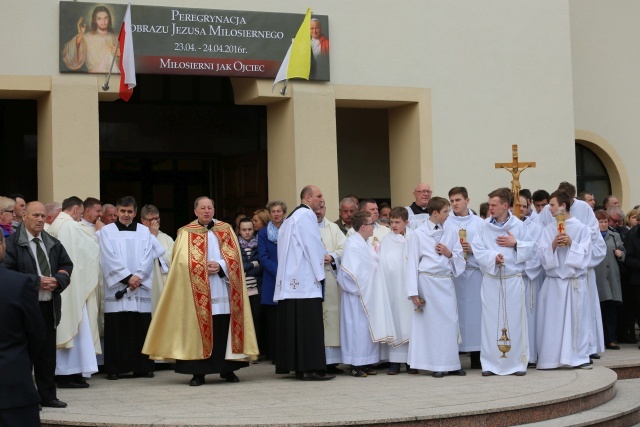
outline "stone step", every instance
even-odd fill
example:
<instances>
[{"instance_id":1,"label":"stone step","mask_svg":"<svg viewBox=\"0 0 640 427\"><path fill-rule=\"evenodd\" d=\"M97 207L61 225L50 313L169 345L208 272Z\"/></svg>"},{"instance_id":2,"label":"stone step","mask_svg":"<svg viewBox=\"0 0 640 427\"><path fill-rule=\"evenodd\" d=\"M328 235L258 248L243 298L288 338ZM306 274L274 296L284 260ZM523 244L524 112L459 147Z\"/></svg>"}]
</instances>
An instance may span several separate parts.
<instances>
[{"instance_id":1,"label":"stone step","mask_svg":"<svg viewBox=\"0 0 640 427\"><path fill-rule=\"evenodd\" d=\"M640 398L640 379L617 380L615 398L604 404L582 412L567 416L535 423L524 424L523 426L532 427L570 427L593 426L621 427L636 426L640 426Z\"/></svg>"}]
</instances>

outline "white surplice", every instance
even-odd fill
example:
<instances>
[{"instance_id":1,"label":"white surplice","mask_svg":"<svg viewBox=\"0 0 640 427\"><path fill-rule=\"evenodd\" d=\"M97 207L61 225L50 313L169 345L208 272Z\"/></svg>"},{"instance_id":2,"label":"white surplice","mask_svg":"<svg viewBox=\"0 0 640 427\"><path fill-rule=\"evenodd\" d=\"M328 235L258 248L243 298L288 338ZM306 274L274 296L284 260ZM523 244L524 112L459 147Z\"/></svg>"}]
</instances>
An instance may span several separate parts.
<instances>
[{"instance_id":1,"label":"white surplice","mask_svg":"<svg viewBox=\"0 0 640 427\"><path fill-rule=\"evenodd\" d=\"M394 343L396 334L383 275L379 266L379 258L373 249L358 232L347 238L345 245L339 273L337 279L342 288L340 338L343 363L359 366L380 362L380 347L377 343Z\"/></svg>"},{"instance_id":2,"label":"white surplice","mask_svg":"<svg viewBox=\"0 0 640 427\"><path fill-rule=\"evenodd\" d=\"M325 249L322 243L315 213L308 206L304 205L295 210L282 224L278 233L278 266L275 286L274 301L290 299L299 299L322 298L323 294L321 282L325 279L324 260Z\"/></svg>"},{"instance_id":3,"label":"white surplice","mask_svg":"<svg viewBox=\"0 0 640 427\"><path fill-rule=\"evenodd\" d=\"M589 228L592 236L592 248L591 261L588 267L587 280L587 284L589 291L587 297L590 310L589 316L584 316L584 321L588 323L590 337L589 354L600 353L605 351L604 337L603 330L601 312L598 295L594 268L603 260L606 254L606 244L602 238L599 230L598 221L591 206L584 201L578 199L574 199L570 207L570 215ZM548 205L546 205L535 220L544 228L549 224L557 222L551 214Z\"/></svg>"},{"instance_id":4,"label":"white surplice","mask_svg":"<svg viewBox=\"0 0 640 427\"><path fill-rule=\"evenodd\" d=\"M338 225L324 218L318 225L322 242L326 251L334 260L333 265L330 263L324 264L325 274L325 295L323 303L324 331L326 363L331 364L342 363L342 359L340 345L340 302L342 291L336 280L337 274L340 267L340 263L346 238L338 226Z\"/></svg>"},{"instance_id":5,"label":"white surplice","mask_svg":"<svg viewBox=\"0 0 640 427\"><path fill-rule=\"evenodd\" d=\"M93 373L97 372L96 354L101 354L101 349L98 325L98 301L97 297L99 254L99 248L97 242L86 234L78 222L65 212L60 213L49 228L49 234L58 239L62 243L74 265L74 269L69 287L61 294L62 302L62 313L60 323L56 329L56 375L82 374L88 377Z\"/></svg>"},{"instance_id":6,"label":"white surplice","mask_svg":"<svg viewBox=\"0 0 640 427\"><path fill-rule=\"evenodd\" d=\"M423 212L418 214L414 213L412 209L411 210L411 205L405 207L409 215L408 221L409 221L408 227L413 230L415 230L421 226L429 219L429 215L425 208Z\"/></svg>"},{"instance_id":7,"label":"white surplice","mask_svg":"<svg viewBox=\"0 0 640 427\"><path fill-rule=\"evenodd\" d=\"M523 277L527 262L535 256L538 244L531 239L525 225L513 215L509 214L509 220L501 227L491 223L491 217L485 220L471 243L475 257L484 275L482 285L482 316L481 359L482 369L498 375L507 375L526 370L529 358L527 318L525 304L525 285ZM504 359L502 353L498 348L498 342L505 327L511 342L511 348ZM496 239L501 236L508 236L507 232L511 233L517 241L516 248L499 246ZM503 254L504 263L501 268L496 262L497 254ZM500 292L501 283L503 284L505 301L501 303ZM506 306L506 323L503 317Z\"/></svg>"},{"instance_id":8,"label":"white surplice","mask_svg":"<svg viewBox=\"0 0 640 427\"><path fill-rule=\"evenodd\" d=\"M527 316L529 351L529 363L536 363L537 359L536 328L536 321L538 306L538 296L546 275L544 269L541 264L540 256L537 252L532 259L527 262L524 275L526 300L525 303ZM532 240L538 242L542 233L542 228L538 223L531 221L523 221L526 227Z\"/></svg>"},{"instance_id":9,"label":"white surplice","mask_svg":"<svg viewBox=\"0 0 640 427\"><path fill-rule=\"evenodd\" d=\"M409 246L406 273L406 297L418 296L426 300L422 312L416 311L412 312L412 323L408 359L407 363L413 368L428 370L436 372L457 370L461 368L458 354L460 341L456 293L453 279L465 271L465 262L457 228L439 225L435 230L436 224L428 220L416 230ZM437 242L445 245L452 251L452 258L436 253Z\"/></svg>"},{"instance_id":10,"label":"white surplice","mask_svg":"<svg viewBox=\"0 0 640 427\"><path fill-rule=\"evenodd\" d=\"M474 351L480 351L481 339L481 317L482 313L481 294L481 286L483 277L473 253L468 253L466 259L466 269L462 274L454 278L458 307L458 312L462 342L459 350L465 352ZM456 216L451 210L445 225L458 231L465 228L468 242L472 241L478 229L483 223L482 219L469 210L469 214L465 216Z\"/></svg>"},{"instance_id":11,"label":"white surplice","mask_svg":"<svg viewBox=\"0 0 640 427\"><path fill-rule=\"evenodd\" d=\"M373 236L369 237L367 241L374 250L378 253L380 244L383 238L391 232L389 228L384 226L379 225L378 223L374 223L374 229ZM348 238L354 234L355 230L352 228L348 230L346 237Z\"/></svg>"},{"instance_id":12,"label":"white surplice","mask_svg":"<svg viewBox=\"0 0 640 427\"><path fill-rule=\"evenodd\" d=\"M143 225L138 223L130 225L136 227L134 231L119 231L116 222L105 226L101 229L99 238L100 248L100 264L103 272L104 292L105 297L104 308L104 313L114 313L128 311L146 313L151 313L152 306L151 302L153 271L153 246L149 229ZM119 291L124 289L126 285L120 282L130 275L136 275L142 279L141 286L132 291L127 286L127 293L120 299L116 299L115 294Z\"/></svg>"},{"instance_id":13,"label":"white surplice","mask_svg":"<svg viewBox=\"0 0 640 427\"><path fill-rule=\"evenodd\" d=\"M390 306L396 333L396 340L388 349L388 355L384 354L382 358L388 358L389 362L396 363L407 363L413 309L414 305L406 296L405 276L409 245L414 234L413 230L406 228L405 235L390 233L381 241L379 256L379 264L384 276Z\"/></svg>"},{"instance_id":14,"label":"white surplice","mask_svg":"<svg viewBox=\"0 0 640 427\"><path fill-rule=\"evenodd\" d=\"M174 241L170 236L158 230L158 236L152 236L152 240L156 239L157 243L154 242L154 267L153 274L152 297L152 314L154 313L167 278L170 266Z\"/></svg>"},{"instance_id":15,"label":"white surplice","mask_svg":"<svg viewBox=\"0 0 640 427\"><path fill-rule=\"evenodd\" d=\"M552 243L558 233L556 224L550 224L543 230L538 249L542 264L546 272L546 277L538 298L539 305L536 330L538 351L537 369L551 369L563 366L576 366L589 362L589 353L590 333L589 322L584 322L582 318L589 315L588 289L586 275L591 253L591 235L589 229L575 218L570 218L565 221L566 233L572 240L571 247L558 247L553 252Z\"/></svg>"}]
</instances>

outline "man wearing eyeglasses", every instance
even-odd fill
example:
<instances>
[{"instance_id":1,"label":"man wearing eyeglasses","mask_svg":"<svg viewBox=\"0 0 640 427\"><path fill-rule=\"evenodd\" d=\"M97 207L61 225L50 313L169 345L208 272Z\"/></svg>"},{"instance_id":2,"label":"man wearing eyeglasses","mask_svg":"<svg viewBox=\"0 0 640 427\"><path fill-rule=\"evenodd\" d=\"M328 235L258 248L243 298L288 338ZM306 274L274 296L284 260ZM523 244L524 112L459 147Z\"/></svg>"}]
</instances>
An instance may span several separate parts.
<instances>
[{"instance_id":1,"label":"man wearing eyeglasses","mask_svg":"<svg viewBox=\"0 0 640 427\"><path fill-rule=\"evenodd\" d=\"M379 247L382 240L386 235L390 233L390 228L378 224L379 214L378 206L376 201L372 199L363 199L360 203L360 211L365 211L371 213L371 222L373 226L373 233L367 240L377 254L379 251ZM354 228L351 228L347 233L348 238L356 232Z\"/></svg>"},{"instance_id":2,"label":"man wearing eyeglasses","mask_svg":"<svg viewBox=\"0 0 640 427\"><path fill-rule=\"evenodd\" d=\"M624 226L624 214L620 207L612 206L607 209L607 213L609 216L609 229L619 234L622 240L625 241L627 235L629 230Z\"/></svg>"},{"instance_id":3,"label":"man wearing eyeglasses","mask_svg":"<svg viewBox=\"0 0 640 427\"><path fill-rule=\"evenodd\" d=\"M154 249L154 266L152 288L152 315L154 314L161 294L168 275L172 254L174 244L174 240L168 235L159 230L160 224L160 214L158 208L153 205L146 205L141 208L141 220L142 224L148 227L150 232L155 239L152 238Z\"/></svg>"},{"instance_id":4,"label":"man wearing eyeglasses","mask_svg":"<svg viewBox=\"0 0 640 427\"><path fill-rule=\"evenodd\" d=\"M432 195L431 187L427 184L423 183L418 183L414 189L413 193L415 201L410 205L406 207L406 208L409 213L409 228L416 230L421 225L429 218L429 214L427 210L427 206Z\"/></svg>"}]
</instances>

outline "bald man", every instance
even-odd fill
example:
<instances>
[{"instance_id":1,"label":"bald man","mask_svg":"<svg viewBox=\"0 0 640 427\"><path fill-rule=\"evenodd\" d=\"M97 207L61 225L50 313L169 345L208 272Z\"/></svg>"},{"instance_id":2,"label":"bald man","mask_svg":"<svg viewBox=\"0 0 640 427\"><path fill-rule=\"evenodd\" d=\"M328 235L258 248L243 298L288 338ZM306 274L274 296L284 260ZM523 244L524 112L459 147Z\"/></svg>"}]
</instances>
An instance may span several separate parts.
<instances>
[{"instance_id":1,"label":"bald man","mask_svg":"<svg viewBox=\"0 0 640 427\"><path fill-rule=\"evenodd\" d=\"M414 198L414 202L406 208L409 213L409 227L415 230L429 218L429 214L427 210L427 206L432 195L432 191L429 184L422 183L418 183L414 189L413 194Z\"/></svg>"},{"instance_id":2,"label":"bald man","mask_svg":"<svg viewBox=\"0 0 640 427\"><path fill-rule=\"evenodd\" d=\"M27 204L22 216L22 222L15 233L8 238L4 265L8 268L28 275L35 279L39 289L39 304L46 330L45 343L41 351L33 361L36 385L41 398L42 407L63 408L68 404L57 399L55 378L56 358L56 329L61 319L61 293L69 285L73 264L62 244L43 230L46 216L46 210L43 203L35 201Z\"/></svg>"}]
</instances>

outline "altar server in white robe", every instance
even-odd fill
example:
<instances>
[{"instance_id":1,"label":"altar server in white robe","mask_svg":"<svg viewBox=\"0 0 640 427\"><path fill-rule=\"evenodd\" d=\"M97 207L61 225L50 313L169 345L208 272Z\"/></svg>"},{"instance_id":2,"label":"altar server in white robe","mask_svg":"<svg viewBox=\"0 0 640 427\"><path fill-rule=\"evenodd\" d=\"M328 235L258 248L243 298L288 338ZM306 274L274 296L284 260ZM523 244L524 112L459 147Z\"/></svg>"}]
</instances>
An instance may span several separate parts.
<instances>
[{"instance_id":1,"label":"altar server in white robe","mask_svg":"<svg viewBox=\"0 0 640 427\"><path fill-rule=\"evenodd\" d=\"M367 211L371 213L371 221L374 225L373 235L367 239L368 242L374 250L378 253L380 244L383 238L390 233L390 229L388 227L378 224L379 214L377 203L371 199L364 199L360 201L360 211ZM347 238L354 234L353 226L347 233Z\"/></svg>"},{"instance_id":2,"label":"altar server in white robe","mask_svg":"<svg viewBox=\"0 0 640 427\"><path fill-rule=\"evenodd\" d=\"M412 369L422 369L431 371L434 378L442 378L446 373L463 376L467 373L462 369L458 355L461 339L459 329L458 314L454 278L465 271L465 262L457 228L443 226L449 215L450 202L443 197L432 197L428 203L429 219L416 230L409 248L406 275L406 294L420 310L414 311L411 332L408 361Z\"/></svg>"},{"instance_id":3,"label":"altar server in white robe","mask_svg":"<svg viewBox=\"0 0 640 427\"><path fill-rule=\"evenodd\" d=\"M105 371L109 380L118 380L120 374L131 372L137 377L153 377L154 362L141 353L151 319L151 305L153 270L153 246L149 229L145 226L133 221L137 212L136 200L128 196L120 199L116 204L118 220L102 228L99 235L100 251L100 262L104 278L105 310L105 322L104 326L105 340Z\"/></svg>"},{"instance_id":4,"label":"altar server in white robe","mask_svg":"<svg viewBox=\"0 0 640 427\"><path fill-rule=\"evenodd\" d=\"M318 221L318 225L322 242L327 253L324 256L325 284L325 292L323 304L324 330L325 351L328 374L344 372L335 365L342 363L340 344L340 302L342 291L336 280L346 238L340 229L338 225L326 219L326 207L324 204L315 211Z\"/></svg>"},{"instance_id":5,"label":"altar server in white robe","mask_svg":"<svg viewBox=\"0 0 640 427\"><path fill-rule=\"evenodd\" d=\"M572 217L578 220L590 230L592 238L592 250L591 257L587 272L588 299L589 315L582 318L585 323L585 327L589 329L590 340L589 351L590 358L597 359L601 358L597 354L605 351L601 312L598 295L594 268L601 263L606 254L606 244L602 238L599 230L598 221L591 206L584 201L575 198L576 192L576 187L567 182L561 182L558 188L568 193L571 199L571 204L570 208ZM547 204L541 211L536 220L544 229L548 225L556 221L551 214Z\"/></svg>"},{"instance_id":6,"label":"altar server in white robe","mask_svg":"<svg viewBox=\"0 0 640 427\"><path fill-rule=\"evenodd\" d=\"M449 192L449 198L452 207L446 225L458 231L464 230L463 236L467 235L465 241L460 240L466 259L466 267L464 272L454 279L458 306L458 311L462 341L460 345L460 352L470 352L471 369L481 369L480 356L481 334L481 287L483 276L475 257L470 243L476 235L478 228L482 226L483 220L468 208L469 201L468 192L465 187L454 187Z\"/></svg>"},{"instance_id":7,"label":"altar server in white robe","mask_svg":"<svg viewBox=\"0 0 640 427\"><path fill-rule=\"evenodd\" d=\"M523 278L525 282L525 291L526 297L525 304L527 316L529 351L529 367L533 367L537 360L537 354L538 350L536 338L537 313L539 305L538 300L540 291L546 275L545 271L541 263L540 253L536 253L533 258L527 262ZM532 241L539 242L543 230L538 223L531 221L523 221Z\"/></svg>"},{"instance_id":8,"label":"altar server in white robe","mask_svg":"<svg viewBox=\"0 0 640 427\"><path fill-rule=\"evenodd\" d=\"M387 347L388 352L387 357L390 363L388 375L397 375L400 371L401 363L407 363L413 308L413 304L406 296L406 268L409 246L414 233L408 226L408 213L405 207L394 207L390 213L390 228L392 232L383 238L380 247L379 262L385 281L396 333L396 341ZM407 373L413 369L408 366Z\"/></svg>"},{"instance_id":9,"label":"altar server in white robe","mask_svg":"<svg viewBox=\"0 0 640 427\"><path fill-rule=\"evenodd\" d=\"M484 276L482 286L482 315L481 360L483 376L514 374L520 376L525 375L529 357L527 321L525 303L525 286L523 275L527 262L535 256L538 244L532 240L522 221L510 213L509 208L511 197L511 191L505 187L494 191L489 194L489 208L490 216L479 229L471 244L476 259ZM510 347L505 358L497 346L503 337L502 329L506 329L506 337L510 339Z\"/></svg>"},{"instance_id":10,"label":"altar server in white robe","mask_svg":"<svg viewBox=\"0 0 640 427\"><path fill-rule=\"evenodd\" d=\"M86 388L90 385L83 379L98 371L96 355L102 353L98 327L98 305L97 294L98 280L99 250L97 242L82 231L79 221L83 211L83 201L74 196L63 201L62 210L51 225L48 232L62 243L75 266L70 285L62 295L62 314L60 323L56 329L56 380L59 388Z\"/></svg>"},{"instance_id":11,"label":"altar server in white robe","mask_svg":"<svg viewBox=\"0 0 640 427\"><path fill-rule=\"evenodd\" d=\"M379 343L392 344L395 340L395 330L383 275L379 265L379 257L366 240L373 235L373 224L370 211L360 211L352 216L352 229L356 231L345 243L341 266L337 279L342 288L340 337L343 363L351 364L351 375L355 377L364 377L378 373L370 365L379 363L381 350Z\"/></svg>"},{"instance_id":12,"label":"altar server in white robe","mask_svg":"<svg viewBox=\"0 0 640 427\"><path fill-rule=\"evenodd\" d=\"M590 260L591 246L591 235L589 229L570 214L570 197L564 190L558 190L550 195L549 211L554 216L563 211L565 218L564 233L559 233L557 224L549 224L543 231L538 250L542 264L547 274L538 299L539 307L537 321L538 369L552 369L564 366L591 369L588 350L590 339L589 330L581 318L589 314L588 306L587 269Z\"/></svg>"},{"instance_id":13,"label":"altar server in white robe","mask_svg":"<svg viewBox=\"0 0 640 427\"><path fill-rule=\"evenodd\" d=\"M152 235L154 264L152 291L152 317L155 312L160 297L167 279L170 266L174 241L170 236L160 230L160 214L158 208L153 205L146 205L141 208L140 216L142 224L148 227Z\"/></svg>"}]
</instances>

